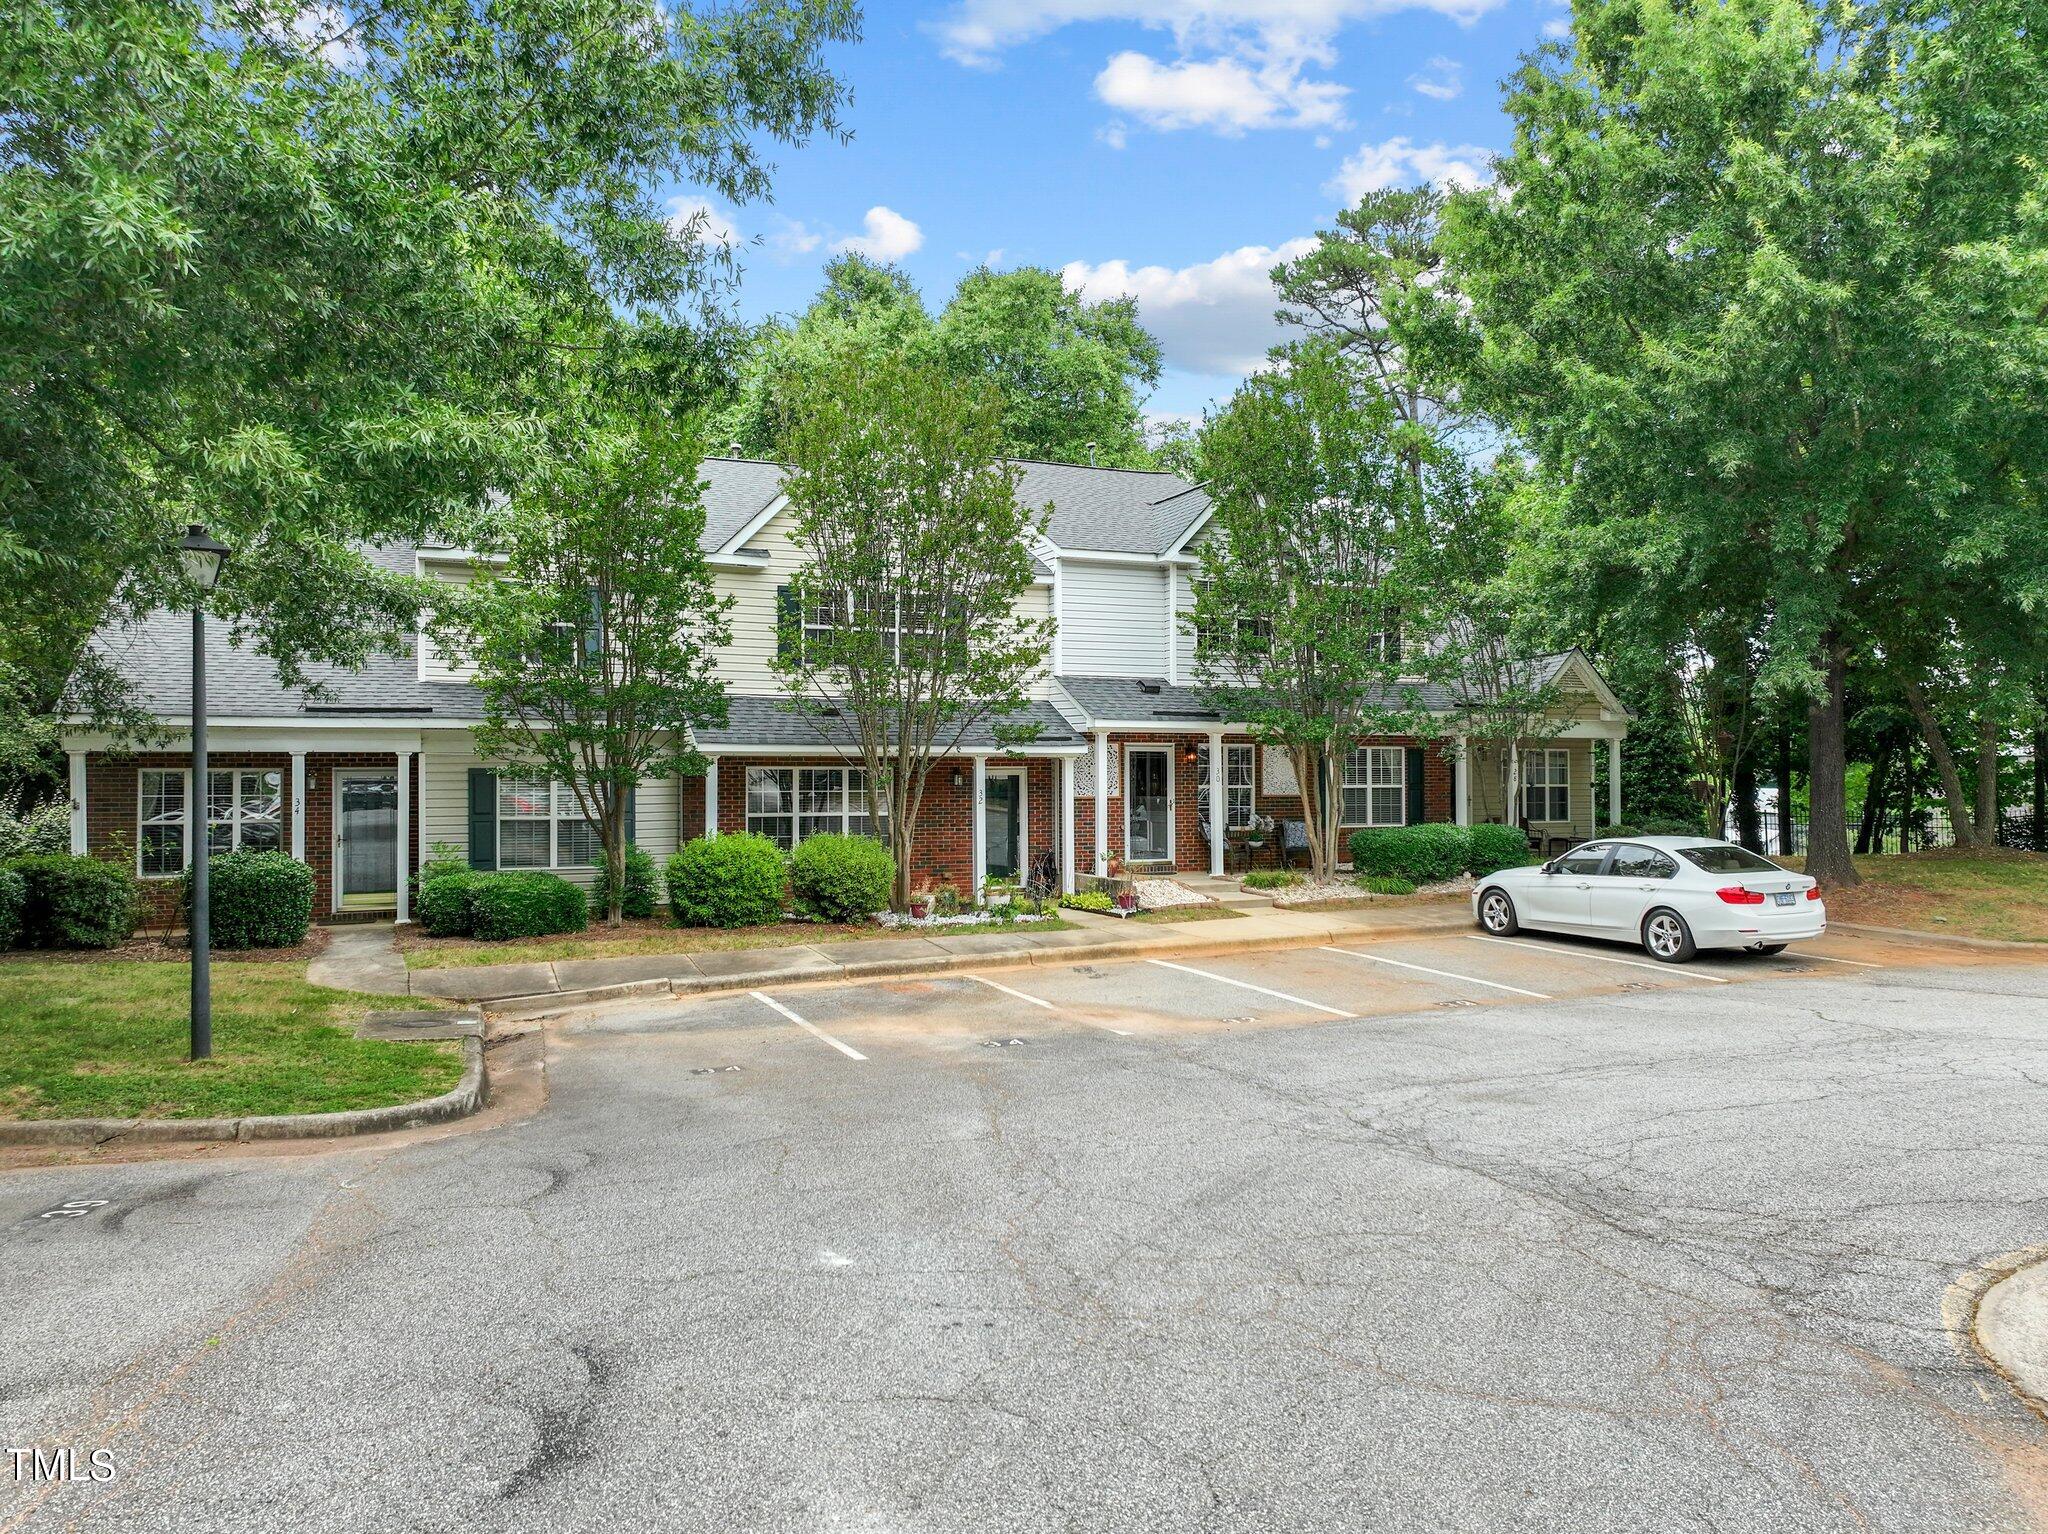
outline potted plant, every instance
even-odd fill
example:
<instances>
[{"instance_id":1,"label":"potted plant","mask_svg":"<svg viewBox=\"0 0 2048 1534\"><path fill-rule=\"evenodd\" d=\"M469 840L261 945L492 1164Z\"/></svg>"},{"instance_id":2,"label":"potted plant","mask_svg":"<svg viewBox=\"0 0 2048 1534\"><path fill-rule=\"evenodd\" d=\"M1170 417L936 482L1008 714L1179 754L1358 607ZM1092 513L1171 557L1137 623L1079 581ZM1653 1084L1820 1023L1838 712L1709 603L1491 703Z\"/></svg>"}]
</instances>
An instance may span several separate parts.
<instances>
[{"instance_id":1,"label":"potted plant","mask_svg":"<svg viewBox=\"0 0 2048 1534\"><path fill-rule=\"evenodd\" d=\"M1245 829L1244 839L1247 847L1255 850L1263 847L1274 825L1272 816L1255 815Z\"/></svg>"},{"instance_id":2,"label":"potted plant","mask_svg":"<svg viewBox=\"0 0 2048 1534\"><path fill-rule=\"evenodd\" d=\"M1122 913L1128 915L1137 911L1138 898L1136 889L1127 887L1117 890L1114 899L1117 909Z\"/></svg>"},{"instance_id":3,"label":"potted plant","mask_svg":"<svg viewBox=\"0 0 2048 1534\"><path fill-rule=\"evenodd\" d=\"M921 886L911 893L908 904L909 915L913 920L922 921L926 920L930 914L931 906L931 898L928 890Z\"/></svg>"}]
</instances>

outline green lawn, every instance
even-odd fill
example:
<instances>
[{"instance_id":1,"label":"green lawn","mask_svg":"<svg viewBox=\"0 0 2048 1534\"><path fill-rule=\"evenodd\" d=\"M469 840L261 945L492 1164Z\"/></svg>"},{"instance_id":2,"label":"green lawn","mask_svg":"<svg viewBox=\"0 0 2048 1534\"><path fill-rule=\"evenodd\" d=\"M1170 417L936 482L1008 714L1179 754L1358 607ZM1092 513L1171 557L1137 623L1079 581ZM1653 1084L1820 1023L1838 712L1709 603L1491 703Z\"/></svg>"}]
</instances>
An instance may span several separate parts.
<instances>
[{"instance_id":1,"label":"green lawn","mask_svg":"<svg viewBox=\"0 0 2048 1534\"><path fill-rule=\"evenodd\" d=\"M715 952L837 942L865 938L927 935L919 929L895 931L872 924L855 926L794 922L726 929L678 927L660 918L629 921L617 930L594 924L587 932L501 942L433 938L412 934L400 936L399 943L409 968L469 967L496 964ZM935 935L954 936L1010 930L1004 923L981 926L935 929ZM1056 918L1022 924L1026 930L1045 932L1071 929L1075 924Z\"/></svg>"},{"instance_id":2,"label":"green lawn","mask_svg":"<svg viewBox=\"0 0 2048 1534\"><path fill-rule=\"evenodd\" d=\"M1947 849L1903 855L1867 856L1854 860L1865 882L1852 889L1827 892L1830 916L1847 921L2014 941L2048 942L2048 854L2011 851L1982 852Z\"/></svg>"},{"instance_id":3,"label":"green lawn","mask_svg":"<svg viewBox=\"0 0 2048 1534\"><path fill-rule=\"evenodd\" d=\"M300 966L216 962L213 969L213 1059L197 1064L187 1061L189 970L183 965L135 961L65 962L23 958L0 963L0 1116L23 1118L99 1117L201 1117L320 1112L371 1107L431 1097L455 1086L462 1066L457 1045L359 1040L345 1026L366 1012L392 1006L391 998L334 991L307 984Z\"/></svg>"}]
</instances>

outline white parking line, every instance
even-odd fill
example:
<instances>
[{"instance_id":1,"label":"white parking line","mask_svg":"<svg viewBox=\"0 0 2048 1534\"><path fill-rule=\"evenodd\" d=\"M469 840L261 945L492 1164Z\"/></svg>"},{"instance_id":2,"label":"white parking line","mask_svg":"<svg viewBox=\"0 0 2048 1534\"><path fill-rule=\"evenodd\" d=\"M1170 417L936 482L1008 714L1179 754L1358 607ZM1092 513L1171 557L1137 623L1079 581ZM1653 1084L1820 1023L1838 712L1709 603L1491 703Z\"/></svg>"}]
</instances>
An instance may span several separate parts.
<instances>
[{"instance_id":1,"label":"white parking line","mask_svg":"<svg viewBox=\"0 0 2048 1534\"><path fill-rule=\"evenodd\" d=\"M1187 973L1268 996L1344 1019L1356 1020L1357 1014L1315 1002L1283 992L1193 967L1157 959L1147 958L1146 963Z\"/></svg>"},{"instance_id":2,"label":"white parking line","mask_svg":"<svg viewBox=\"0 0 2048 1534\"><path fill-rule=\"evenodd\" d=\"M1814 960L1867 968L1884 968L1884 965L1868 962L1817 954L1804 951L1796 951L1790 956L1804 960Z\"/></svg>"},{"instance_id":3,"label":"white parking line","mask_svg":"<svg viewBox=\"0 0 2048 1534\"><path fill-rule=\"evenodd\" d=\"M1038 997L1027 994L980 975L969 974L965 977L1016 999L1056 1012L1060 1010L1055 1004ZM1086 1018L1077 1018L1083 1023L1123 1037L1130 1037L1129 1032Z\"/></svg>"},{"instance_id":4,"label":"white parking line","mask_svg":"<svg viewBox=\"0 0 2048 1534\"><path fill-rule=\"evenodd\" d=\"M1465 933L1468 940L1512 946L1536 952L1646 969L1680 979L1694 979L1711 983L1730 983L1728 978L1682 969L1677 966L1583 952L1575 948L1554 948L1546 945Z\"/></svg>"},{"instance_id":5,"label":"white parking line","mask_svg":"<svg viewBox=\"0 0 2048 1534\"><path fill-rule=\"evenodd\" d=\"M750 995L800 1027L855 1061L864 1061L868 1058L848 1045L826 1033L778 1001L758 991L751 991Z\"/></svg>"},{"instance_id":6,"label":"white parking line","mask_svg":"<svg viewBox=\"0 0 2048 1534\"><path fill-rule=\"evenodd\" d=\"M1380 955L1325 945L1323 950L1428 974L1437 977L1491 988L1536 999L1548 1000L1555 999L1547 994L1473 976L1450 972L1384 957Z\"/></svg>"}]
</instances>

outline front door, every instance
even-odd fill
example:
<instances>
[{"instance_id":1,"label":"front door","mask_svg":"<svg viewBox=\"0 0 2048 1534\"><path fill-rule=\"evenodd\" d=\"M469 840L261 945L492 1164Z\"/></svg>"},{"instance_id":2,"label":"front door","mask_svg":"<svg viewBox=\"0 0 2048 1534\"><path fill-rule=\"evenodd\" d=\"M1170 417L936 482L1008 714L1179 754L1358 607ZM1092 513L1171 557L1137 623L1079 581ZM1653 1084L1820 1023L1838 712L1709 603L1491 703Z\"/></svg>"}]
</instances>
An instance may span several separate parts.
<instances>
[{"instance_id":1,"label":"front door","mask_svg":"<svg viewBox=\"0 0 2048 1534\"><path fill-rule=\"evenodd\" d=\"M985 875L991 881L1019 881L1022 877L1022 826L1023 806L1022 775L1018 773L992 773L986 778L984 819Z\"/></svg>"},{"instance_id":2,"label":"front door","mask_svg":"<svg viewBox=\"0 0 2048 1534\"><path fill-rule=\"evenodd\" d=\"M1171 860L1171 753L1165 749L1132 749L1128 754L1127 827L1127 855L1131 862L1163 862Z\"/></svg>"},{"instance_id":3,"label":"front door","mask_svg":"<svg viewBox=\"0 0 2048 1534\"><path fill-rule=\"evenodd\" d=\"M374 908L395 903L398 866L397 778L391 773L351 773L341 775L337 784L336 857L338 906Z\"/></svg>"}]
</instances>

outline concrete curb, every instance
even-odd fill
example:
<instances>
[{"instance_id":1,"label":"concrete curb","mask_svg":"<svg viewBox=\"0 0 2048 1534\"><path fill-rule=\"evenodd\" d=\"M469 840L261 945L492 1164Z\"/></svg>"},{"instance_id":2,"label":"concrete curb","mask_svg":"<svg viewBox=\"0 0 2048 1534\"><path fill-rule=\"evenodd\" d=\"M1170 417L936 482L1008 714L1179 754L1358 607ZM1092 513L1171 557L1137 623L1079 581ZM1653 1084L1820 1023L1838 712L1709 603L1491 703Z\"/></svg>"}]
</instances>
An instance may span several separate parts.
<instances>
[{"instance_id":1,"label":"concrete curb","mask_svg":"<svg viewBox=\"0 0 2048 1534\"><path fill-rule=\"evenodd\" d=\"M1828 931L1842 931L1868 936L1923 943L1936 946L1955 946L2013 952L2025 952L2048 957L2048 943L2037 943L1979 938L1958 934L1950 934L1842 921L1831 918L1828 923Z\"/></svg>"},{"instance_id":2,"label":"concrete curb","mask_svg":"<svg viewBox=\"0 0 2048 1534\"><path fill-rule=\"evenodd\" d=\"M907 978L966 970L1003 970L1105 960L1218 957L1241 953L1309 947L1332 943L1365 943L1467 930L1471 919L1461 914L1438 921L1379 931L1334 924L1277 938L1228 939L1220 937L1134 942L1126 939L990 954L951 954L911 959L857 961L824 970L775 969L716 976L688 976L644 980L566 991L537 993L476 1003L489 1013L508 1018L539 1020L609 1000L666 993L680 997L886 978Z\"/></svg>"},{"instance_id":3,"label":"concrete curb","mask_svg":"<svg viewBox=\"0 0 2048 1534\"><path fill-rule=\"evenodd\" d=\"M456 1087L434 1098L376 1108L315 1114L199 1119L81 1119L0 1121L0 1146L80 1147L119 1142L126 1144L166 1144L208 1142L242 1142L345 1137L421 1127L469 1116L484 1104L487 1094L483 1041L472 1035L463 1040L464 1066Z\"/></svg>"},{"instance_id":4,"label":"concrete curb","mask_svg":"<svg viewBox=\"0 0 2048 1534\"><path fill-rule=\"evenodd\" d=\"M1980 1353L2036 1413L2048 1421L2048 1256L2038 1255L2031 1264L2006 1274L1983 1291L1977 1301L1969 1332Z\"/></svg>"}]
</instances>

